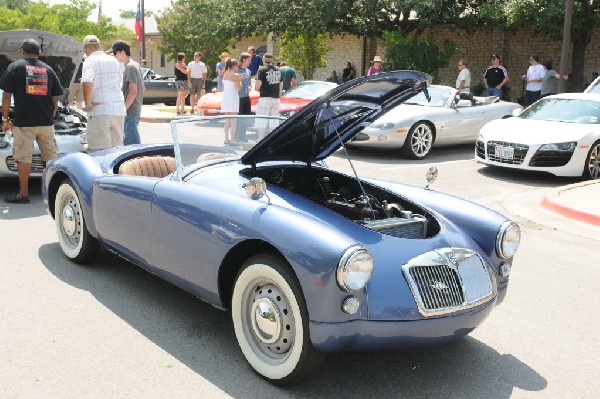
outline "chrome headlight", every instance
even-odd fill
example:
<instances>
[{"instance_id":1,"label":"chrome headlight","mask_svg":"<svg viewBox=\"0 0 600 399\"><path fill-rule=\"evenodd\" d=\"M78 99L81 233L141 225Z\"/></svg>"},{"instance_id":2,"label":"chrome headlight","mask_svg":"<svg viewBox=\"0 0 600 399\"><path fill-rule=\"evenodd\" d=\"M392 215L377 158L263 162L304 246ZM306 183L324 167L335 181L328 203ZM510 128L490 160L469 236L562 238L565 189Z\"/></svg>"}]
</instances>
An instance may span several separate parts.
<instances>
[{"instance_id":1,"label":"chrome headlight","mask_svg":"<svg viewBox=\"0 0 600 399\"><path fill-rule=\"evenodd\" d=\"M496 242L496 252L498 256L504 259L510 258L515 254L520 242L520 230L519 226L515 223L511 221L506 221L501 225L497 235Z\"/></svg>"},{"instance_id":2,"label":"chrome headlight","mask_svg":"<svg viewBox=\"0 0 600 399\"><path fill-rule=\"evenodd\" d=\"M370 128L381 130L389 130L393 128L395 126L394 123L390 122L386 122L382 123L375 123L370 125Z\"/></svg>"},{"instance_id":3,"label":"chrome headlight","mask_svg":"<svg viewBox=\"0 0 600 399\"><path fill-rule=\"evenodd\" d=\"M565 143L561 143L547 144L541 146L538 150L539 151L553 151L568 152L572 152L575 150L577 143L575 142L569 142Z\"/></svg>"},{"instance_id":4,"label":"chrome headlight","mask_svg":"<svg viewBox=\"0 0 600 399\"><path fill-rule=\"evenodd\" d=\"M367 283L371 277L373 269L373 258L369 251L365 248L359 245L348 248L343 254L338 265L336 275L337 282L340 288L348 292L361 290Z\"/></svg>"}]
</instances>

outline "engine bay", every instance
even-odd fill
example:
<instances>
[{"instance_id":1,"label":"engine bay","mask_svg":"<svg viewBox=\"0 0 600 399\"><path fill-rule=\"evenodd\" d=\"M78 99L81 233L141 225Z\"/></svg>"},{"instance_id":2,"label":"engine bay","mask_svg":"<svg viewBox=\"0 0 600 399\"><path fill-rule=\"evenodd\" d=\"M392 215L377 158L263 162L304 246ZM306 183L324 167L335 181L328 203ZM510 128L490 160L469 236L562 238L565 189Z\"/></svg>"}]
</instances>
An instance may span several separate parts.
<instances>
[{"instance_id":1,"label":"engine bay","mask_svg":"<svg viewBox=\"0 0 600 399\"><path fill-rule=\"evenodd\" d=\"M292 167L259 168L253 175L262 178L269 185L274 185L293 193L311 200L369 229L385 234L406 238L425 238L433 236L438 233L440 228L438 223L432 215L423 208L408 200L380 188L339 173L329 170L320 168Z\"/></svg>"}]
</instances>

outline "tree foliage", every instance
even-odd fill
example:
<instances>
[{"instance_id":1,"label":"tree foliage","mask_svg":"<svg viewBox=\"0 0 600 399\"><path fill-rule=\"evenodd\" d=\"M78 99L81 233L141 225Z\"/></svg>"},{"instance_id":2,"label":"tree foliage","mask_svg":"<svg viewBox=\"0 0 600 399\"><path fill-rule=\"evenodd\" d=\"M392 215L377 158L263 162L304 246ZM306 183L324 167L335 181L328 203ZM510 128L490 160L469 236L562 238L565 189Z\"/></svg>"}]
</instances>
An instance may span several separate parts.
<instances>
[{"instance_id":1,"label":"tree foliage","mask_svg":"<svg viewBox=\"0 0 600 399\"><path fill-rule=\"evenodd\" d=\"M432 37L422 37L413 33L406 35L397 31L392 32L384 32L383 37L385 48L385 68L391 70L400 70L405 69L422 71L431 75L436 82L439 69L447 66L452 55L458 53L458 46L454 43L448 42L444 42L442 50L435 44Z\"/></svg>"},{"instance_id":2,"label":"tree foliage","mask_svg":"<svg viewBox=\"0 0 600 399\"><path fill-rule=\"evenodd\" d=\"M321 34L315 35L302 35L285 34L281 38L280 58L286 60L297 68L301 72L304 79L313 79L314 72L317 68L321 68L326 66L325 56L329 50L326 44L325 36Z\"/></svg>"}]
</instances>

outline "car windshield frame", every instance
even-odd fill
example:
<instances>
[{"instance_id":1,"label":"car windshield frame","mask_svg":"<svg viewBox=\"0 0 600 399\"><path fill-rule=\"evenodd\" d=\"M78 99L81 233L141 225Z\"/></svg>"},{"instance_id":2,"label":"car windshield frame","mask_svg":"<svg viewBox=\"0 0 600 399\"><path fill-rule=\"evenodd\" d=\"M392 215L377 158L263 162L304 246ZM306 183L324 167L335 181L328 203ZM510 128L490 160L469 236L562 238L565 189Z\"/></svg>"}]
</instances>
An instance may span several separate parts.
<instances>
[{"instance_id":1,"label":"car windshield frame","mask_svg":"<svg viewBox=\"0 0 600 399\"><path fill-rule=\"evenodd\" d=\"M445 107L452 98L452 90L453 89L439 86L433 86L428 87L427 93L423 92L417 94L402 104L405 105L412 105L425 106L437 108L441 108ZM427 94L430 96L430 100L427 99Z\"/></svg>"},{"instance_id":2,"label":"car windshield frame","mask_svg":"<svg viewBox=\"0 0 600 399\"><path fill-rule=\"evenodd\" d=\"M572 98L547 97L541 99L524 110L518 117L522 119L535 120L541 120L566 123L591 124L600 124L600 102L592 99Z\"/></svg>"},{"instance_id":3,"label":"car windshield frame","mask_svg":"<svg viewBox=\"0 0 600 399\"><path fill-rule=\"evenodd\" d=\"M308 99L310 100L314 99L322 95L330 90L337 85L332 85L327 82L302 82L285 92L281 97L292 98ZM318 88L318 90L314 89Z\"/></svg>"}]
</instances>

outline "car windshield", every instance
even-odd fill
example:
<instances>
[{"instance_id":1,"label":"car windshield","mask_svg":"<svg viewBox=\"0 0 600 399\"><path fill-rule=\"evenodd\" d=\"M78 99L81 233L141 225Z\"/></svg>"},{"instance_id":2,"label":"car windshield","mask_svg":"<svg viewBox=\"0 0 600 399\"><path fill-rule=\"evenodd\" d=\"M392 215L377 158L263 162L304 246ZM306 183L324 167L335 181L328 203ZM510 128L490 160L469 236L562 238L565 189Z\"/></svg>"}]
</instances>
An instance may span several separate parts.
<instances>
[{"instance_id":1,"label":"car windshield","mask_svg":"<svg viewBox=\"0 0 600 399\"><path fill-rule=\"evenodd\" d=\"M404 104L415 105L427 106L434 107L443 107L448 101L452 93L452 89L448 88L436 86L428 86L428 93L431 97L431 101L427 100L424 92L419 93L405 102Z\"/></svg>"},{"instance_id":2,"label":"car windshield","mask_svg":"<svg viewBox=\"0 0 600 399\"><path fill-rule=\"evenodd\" d=\"M596 78L588 87L585 91L587 93L600 93L600 78Z\"/></svg>"},{"instance_id":3,"label":"car windshield","mask_svg":"<svg viewBox=\"0 0 600 399\"><path fill-rule=\"evenodd\" d=\"M571 123L590 124L598 124L600 120L600 102L584 99L554 98L544 98L535 103L525 110L519 117L524 119L543 120Z\"/></svg>"},{"instance_id":4,"label":"car windshield","mask_svg":"<svg viewBox=\"0 0 600 399\"><path fill-rule=\"evenodd\" d=\"M320 96L331 89L337 85L326 82L303 82L288 90L283 96L284 97L296 98L307 99L314 99Z\"/></svg>"}]
</instances>

